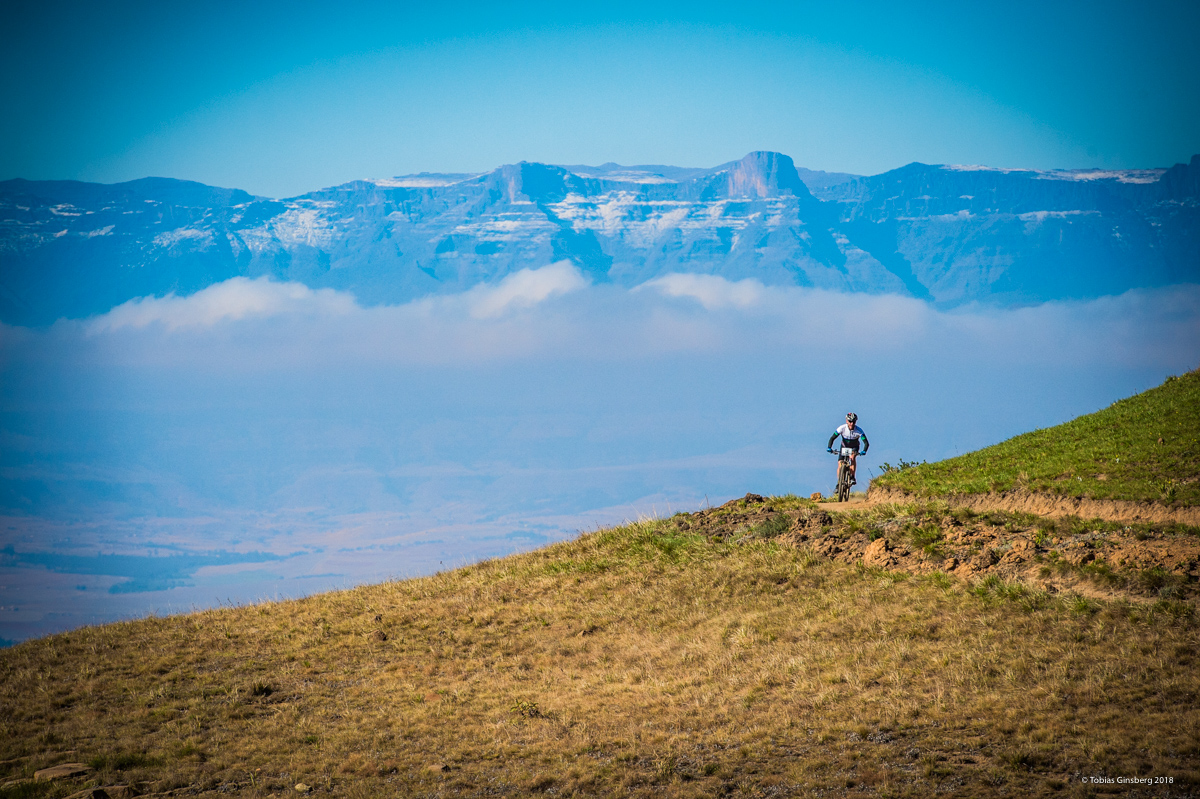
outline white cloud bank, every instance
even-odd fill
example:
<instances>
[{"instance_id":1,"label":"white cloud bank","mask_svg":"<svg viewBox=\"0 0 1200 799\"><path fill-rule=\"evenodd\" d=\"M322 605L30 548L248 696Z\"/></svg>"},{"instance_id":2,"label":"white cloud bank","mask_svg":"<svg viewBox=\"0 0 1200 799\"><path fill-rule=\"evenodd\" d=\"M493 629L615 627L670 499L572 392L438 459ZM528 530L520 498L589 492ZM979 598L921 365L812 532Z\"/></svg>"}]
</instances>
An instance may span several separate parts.
<instances>
[{"instance_id":1,"label":"white cloud bank","mask_svg":"<svg viewBox=\"0 0 1200 799\"><path fill-rule=\"evenodd\" d=\"M709 310L731 307L742 309L748 308L761 302L767 290L760 281L749 278L734 282L729 281L722 277L714 275L683 273L672 273L647 282L640 287L652 288L669 297L686 297L696 300L705 308Z\"/></svg>"},{"instance_id":2,"label":"white cloud bank","mask_svg":"<svg viewBox=\"0 0 1200 799\"><path fill-rule=\"evenodd\" d=\"M295 314L344 317L359 307L353 295L331 289L312 289L298 282L278 282L266 277L254 278L234 277L184 297L169 294L163 297L143 297L132 299L84 323L90 334L117 331L125 328L140 329L158 325L170 332L193 328L209 328L222 323ZM538 269L523 269L505 277L497 284L476 286L462 294L421 300L398 308L413 308L424 305L434 312L450 316L461 316L464 306L470 318L481 320L500 318L510 312L531 308L553 297L571 293L587 287L590 281L570 261L560 261Z\"/></svg>"},{"instance_id":3,"label":"white cloud bank","mask_svg":"<svg viewBox=\"0 0 1200 799\"><path fill-rule=\"evenodd\" d=\"M471 316L478 319L496 318L513 309L532 307L554 296L571 293L586 287L589 283L577 267L569 261L563 260L538 269L523 269L507 276L495 287L477 286L467 292Z\"/></svg>"},{"instance_id":4,"label":"white cloud bank","mask_svg":"<svg viewBox=\"0 0 1200 799\"><path fill-rule=\"evenodd\" d=\"M88 322L87 330L93 334L125 328L144 328L157 324L170 331L188 328L210 327L222 322L253 318L264 318L286 313L305 312L344 315L357 306L352 296L329 289L314 290L295 282L276 282L265 277L254 279L236 277L207 287L187 297L178 297L172 293L164 297L149 297L135 298Z\"/></svg>"},{"instance_id":5,"label":"white cloud bank","mask_svg":"<svg viewBox=\"0 0 1200 799\"><path fill-rule=\"evenodd\" d=\"M458 294L434 296L397 306L360 307L350 293L261 279L234 278L186 297L138 298L90 320L56 324L59 352L123 362L219 363L281 368L287 365L374 363L440 365L492 363L516 359L627 361L682 353L707 354L736 353L814 359L891 359L945 363L947 368L984 359L1007 364L1047 364L1066 360L1099 364L1161 364L1166 368L1195 367L1200 359L1200 286L1183 285L1088 300L1054 302L1014 309L970 307L945 312L917 299L894 295L845 294L809 288L766 286L754 279L731 281L716 275L669 274L628 290L612 284L592 285L576 265L564 261L512 273L496 284L478 286ZM19 340L50 342L39 334L10 329L5 350L20 351ZM81 331L97 345L81 348L70 343Z\"/></svg>"}]
</instances>

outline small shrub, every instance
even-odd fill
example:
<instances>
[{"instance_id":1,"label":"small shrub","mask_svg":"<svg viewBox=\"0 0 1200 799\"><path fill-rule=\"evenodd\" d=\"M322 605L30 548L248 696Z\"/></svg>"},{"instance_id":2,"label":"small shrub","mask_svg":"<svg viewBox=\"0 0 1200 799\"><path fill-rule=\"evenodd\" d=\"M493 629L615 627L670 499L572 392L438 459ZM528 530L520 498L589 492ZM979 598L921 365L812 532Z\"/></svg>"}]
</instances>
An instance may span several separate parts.
<instances>
[{"instance_id":1,"label":"small shrub","mask_svg":"<svg viewBox=\"0 0 1200 799\"><path fill-rule=\"evenodd\" d=\"M520 717L529 719L544 718L544 714L540 709L537 703L533 701L519 700L509 709L516 715Z\"/></svg>"},{"instance_id":2,"label":"small shrub","mask_svg":"<svg viewBox=\"0 0 1200 799\"><path fill-rule=\"evenodd\" d=\"M1169 504L1175 502L1177 491L1177 484L1175 480L1170 478L1160 481L1159 487L1161 498L1165 503Z\"/></svg>"},{"instance_id":3,"label":"small shrub","mask_svg":"<svg viewBox=\"0 0 1200 799\"><path fill-rule=\"evenodd\" d=\"M919 547L927 554L941 554L941 545L943 541L942 531L935 523L929 523L913 528L909 532L909 537L913 544Z\"/></svg>"},{"instance_id":4,"label":"small shrub","mask_svg":"<svg viewBox=\"0 0 1200 799\"><path fill-rule=\"evenodd\" d=\"M658 760L655 765L656 779L661 782L667 782L679 772L679 758L673 754L668 754Z\"/></svg>"},{"instance_id":5,"label":"small shrub","mask_svg":"<svg viewBox=\"0 0 1200 799\"><path fill-rule=\"evenodd\" d=\"M1099 609L1097 605L1083 596L1075 595L1069 602L1069 606L1073 612L1080 614L1086 614L1090 615L1096 613Z\"/></svg>"},{"instance_id":6,"label":"small shrub","mask_svg":"<svg viewBox=\"0 0 1200 799\"><path fill-rule=\"evenodd\" d=\"M1098 559L1081 567L1079 571L1094 582L1103 585L1111 587L1120 586L1124 581L1121 576L1114 572L1111 568L1105 561Z\"/></svg>"},{"instance_id":7,"label":"small shrub","mask_svg":"<svg viewBox=\"0 0 1200 799\"><path fill-rule=\"evenodd\" d=\"M786 515L781 513L774 515L762 522L750 528L747 533L750 536L763 539L772 539L782 534L788 530L792 520Z\"/></svg>"},{"instance_id":8,"label":"small shrub","mask_svg":"<svg viewBox=\"0 0 1200 799\"><path fill-rule=\"evenodd\" d=\"M1195 616L1195 611L1190 603L1176 600L1163 599L1154 603L1150 609L1150 616L1165 616L1176 621L1189 621Z\"/></svg>"},{"instance_id":9,"label":"small shrub","mask_svg":"<svg viewBox=\"0 0 1200 799\"><path fill-rule=\"evenodd\" d=\"M969 508L965 507L955 508L951 515L954 519L961 524L964 524L973 520L979 515Z\"/></svg>"},{"instance_id":10,"label":"small shrub","mask_svg":"<svg viewBox=\"0 0 1200 799\"><path fill-rule=\"evenodd\" d=\"M1139 587L1148 592L1157 594L1161 599L1172 599L1181 597L1185 591L1186 581L1182 576L1174 574L1160 567L1155 567L1135 574L1134 581Z\"/></svg>"},{"instance_id":11,"label":"small shrub","mask_svg":"<svg viewBox=\"0 0 1200 799\"><path fill-rule=\"evenodd\" d=\"M900 473L917 467L926 464L926 461L906 461L901 458L895 466L887 462L883 462L879 467L881 476L893 473Z\"/></svg>"},{"instance_id":12,"label":"small shrub","mask_svg":"<svg viewBox=\"0 0 1200 799\"><path fill-rule=\"evenodd\" d=\"M970 589L970 593L982 599L993 602L1013 602L1027 612L1039 609L1045 606L1048 601L1047 595L1043 592L1032 590L1020 583L1007 583L996 575L989 575Z\"/></svg>"},{"instance_id":13,"label":"small shrub","mask_svg":"<svg viewBox=\"0 0 1200 799\"><path fill-rule=\"evenodd\" d=\"M932 586L945 591L953 587L954 583L953 579L948 575L940 571L936 571L922 578L923 581Z\"/></svg>"}]
</instances>

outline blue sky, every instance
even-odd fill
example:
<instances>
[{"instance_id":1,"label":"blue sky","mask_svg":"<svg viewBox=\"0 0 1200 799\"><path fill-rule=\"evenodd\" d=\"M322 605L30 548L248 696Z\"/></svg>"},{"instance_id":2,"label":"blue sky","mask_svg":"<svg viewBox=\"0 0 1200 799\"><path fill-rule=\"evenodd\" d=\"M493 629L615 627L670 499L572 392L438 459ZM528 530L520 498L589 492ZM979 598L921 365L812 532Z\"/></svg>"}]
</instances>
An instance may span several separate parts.
<instances>
[{"instance_id":1,"label":"blue sky","mask_svg":"<svg viewBox=\"0 0 1200 799\"><path fill-rule=\"evenodd\" d=\"M663 163L709 167L757 149L779 149L809 168L872 174L915 161L1043 168L1168 166L1200 151L1200 52L1191 40L1200 23L1200 6L1189 2L934 3L542 4L284 3L27 3L8 4L0 38L0 178L66 178L112 182L153 175L192 179L282 197L349 180L422 171L480 171L523 159L563 163Z\"/></svg>"}]
</instances>

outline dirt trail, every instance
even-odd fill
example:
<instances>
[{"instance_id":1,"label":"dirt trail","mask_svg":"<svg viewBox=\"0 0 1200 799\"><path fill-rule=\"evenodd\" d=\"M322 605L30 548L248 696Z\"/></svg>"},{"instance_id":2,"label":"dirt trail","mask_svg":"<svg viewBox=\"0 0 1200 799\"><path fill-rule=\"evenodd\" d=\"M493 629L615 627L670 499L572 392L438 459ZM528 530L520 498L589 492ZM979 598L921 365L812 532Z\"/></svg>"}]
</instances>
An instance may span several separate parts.
<instances>
[{"instance_id":1,"label":"dirt trail","mask_svg":"<svg viewBox=\"0 0 1200 799\"><path fill-rule=\"evenodd\" d=\"M896 502L900 500L880 499L869 494L852 494L847 502L839 502L834 498L825 498L817 502L818 507L829 510L842 511L866 509L885 502Z\"/></svg>"},{"instance_id":2,"label":"dirt trail","mask_svg":"<svg viewBox=\"0 0 1200 799\"><path fill-rule=\"evenodd\" d=\"M1092 499L1041 494L1018 489L1002 493L966 495L951 495L942 497L924 498L905 492L891 489L879 489L872 487L860 508L883 503L907 503L936 499L948 502L951 506L966 507L976 511L1001 511L1030 513L1050 517L1075 516L1086 519L1098 518L1107 521L1154 523L1177 523L1200 527L1200 507L1170 507L1158 503ZM847 511L855 506L842 504Z\"/></svg>"}]
</instances>

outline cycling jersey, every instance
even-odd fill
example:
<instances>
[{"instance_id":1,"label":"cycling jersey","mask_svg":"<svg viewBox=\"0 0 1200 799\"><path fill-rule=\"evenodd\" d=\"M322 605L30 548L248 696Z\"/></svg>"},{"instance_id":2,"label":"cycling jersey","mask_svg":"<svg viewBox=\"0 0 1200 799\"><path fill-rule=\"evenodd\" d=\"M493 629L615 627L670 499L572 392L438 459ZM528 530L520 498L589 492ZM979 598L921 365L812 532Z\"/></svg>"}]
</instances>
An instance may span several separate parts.
<instances>
[{"instance_id":1,"label":"cycling jersey","mask_svg":"<svg viewBox=\"0 0 1200 799\"><path fill-rule=\"evenodd\" d=\"M851 431L847 423L837 427L836 433L842 436L844 442L853 440L857 443L857 438L866 438L865 434L862 428L856 425L855 429Z\"/></svg>"},{"instance_id":2,"label":"cycling jersey","mask_svg":"<svg viewBox=\"0 0 1200 799\"><path fill-rule=\"evenodd\" d=\"M856 425L851 431L848 424L843 424L837 428L833 436L830 437L829 445L831 448L835 439L840 435L842 439L842 446L858 451L859 447L859 439L861 439L865 445L869 446L869 441L862 428Z\"/></svg>"}]
</instances>

